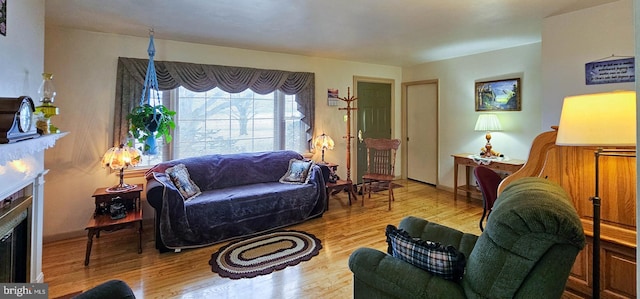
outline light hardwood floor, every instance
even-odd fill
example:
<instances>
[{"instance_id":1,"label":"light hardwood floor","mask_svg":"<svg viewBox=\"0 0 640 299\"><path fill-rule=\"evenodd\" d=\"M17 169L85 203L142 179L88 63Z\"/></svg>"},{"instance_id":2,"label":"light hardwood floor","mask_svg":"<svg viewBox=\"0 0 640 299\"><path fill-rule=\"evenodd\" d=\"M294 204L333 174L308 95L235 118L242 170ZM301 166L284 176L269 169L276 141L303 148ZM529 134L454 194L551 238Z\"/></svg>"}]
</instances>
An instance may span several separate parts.
<instances>
[{"instance_id":1,"label":"light hardwood floor","mask_svg":"<svg viewBox=\"0 0 640 299\"><path fill-rule=\"evenodd\" d=\"M322 241L323 249L309 261L270 274L249 279L232 280L220 277L212 271L208 263L212 254L227 242L203 248L161 254L154 248L153 227L146 227L143 236L143 254L137 254L137 236L134 230L123 230L111 233L103 233L99 239L94 239L90 265L85 267L83 263L86 246L86 238L79 238L43 244L43 270L51 298L74 292L88 289L104 281L115 278L123 280L131 286L137 298L352 298L352 274L348 267L348 258L351 252L359 247L370 247L385 251L386 245L384 231L387 224L397 225L404 216L413 215L456 228L462 231L479 234L478 222L482 212L481 201L477 199L453 199L453 194L422 183L410 181L397 181L402 187L394 189L395 199L391 212L387 210L387 195L385 191L366 199L362 208L360 197L349 207L346 192L330 196L329 210L321 217L287 228L312 233Z\"/></svg>"}]
</instances>

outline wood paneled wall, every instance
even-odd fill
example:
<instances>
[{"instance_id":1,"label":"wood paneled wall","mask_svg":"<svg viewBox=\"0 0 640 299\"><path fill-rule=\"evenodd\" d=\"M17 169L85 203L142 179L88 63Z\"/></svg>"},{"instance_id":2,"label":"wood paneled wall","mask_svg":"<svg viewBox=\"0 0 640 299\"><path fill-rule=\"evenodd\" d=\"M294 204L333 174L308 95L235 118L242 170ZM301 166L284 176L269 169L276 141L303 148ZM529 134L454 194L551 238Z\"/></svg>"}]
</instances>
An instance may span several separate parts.
<instances>
[{"instance_id":1,"label":"wood paneled wall","mask_svg":"<svg viewBox=\"0 0 640 299\"><path fill-rule=\"evenodd\" d=\"M600 251L601 261L600 270L601 298L636 298L636 271L636 161L636 157L601 156L599 160L599 193L601 200L601 246ZM533 142L528 161L522 169L507 178L500 186L500 191L513 180L526 176L537 176L547 178L560 184L569 194L580 218L587 238L587 246L578 256L568 282L565 298L580 298L589 297L591 293L591 269L593 246L593 206L590 198L595 195L595 147L555 146L556 130L540 134Z\"/></svg>"}]
</instances>

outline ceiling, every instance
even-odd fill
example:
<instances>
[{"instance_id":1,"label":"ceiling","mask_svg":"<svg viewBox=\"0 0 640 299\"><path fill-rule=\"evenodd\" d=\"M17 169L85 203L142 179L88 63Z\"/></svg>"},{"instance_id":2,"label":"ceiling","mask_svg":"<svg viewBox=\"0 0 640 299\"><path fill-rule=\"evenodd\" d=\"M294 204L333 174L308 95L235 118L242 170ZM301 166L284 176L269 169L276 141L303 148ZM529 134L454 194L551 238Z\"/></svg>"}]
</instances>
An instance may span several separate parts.
<instances>
[{"instance_id":1,"label":"ceiling","mask_svg":"<svg viewBox=\"0 0 640 299\"><path fill-rule=\"evenodd\" d=\"M132 0L47 0L45 5L46 25L144 37L148 36L149 29L154 28L156 39L162 39L283 53L322 57L396 66L406 66L533 43L541 41L542 20L546 17L612 2L619 0L382 0Z\"/></svg>"}]
</instances>

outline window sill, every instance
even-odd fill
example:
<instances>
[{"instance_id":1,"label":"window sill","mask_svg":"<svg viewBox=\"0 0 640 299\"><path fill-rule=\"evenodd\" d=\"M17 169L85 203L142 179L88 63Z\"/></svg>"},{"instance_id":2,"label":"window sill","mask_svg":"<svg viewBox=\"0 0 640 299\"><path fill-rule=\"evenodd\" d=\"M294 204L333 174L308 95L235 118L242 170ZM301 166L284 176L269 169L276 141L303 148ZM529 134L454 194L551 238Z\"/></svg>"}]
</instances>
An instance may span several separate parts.
<instances>
[{"instance_id":1,"label":"window sill","mask_svg":"<svg viewBox=\"0 0 640 299\"><path fill-rule=\"evenodd\" d=\"M124 178L143 178L145 177L145 173L152 167L150 166L148 167L138 167L133 169L129 169L124 171Z\"/></svg>"}]
</instances>

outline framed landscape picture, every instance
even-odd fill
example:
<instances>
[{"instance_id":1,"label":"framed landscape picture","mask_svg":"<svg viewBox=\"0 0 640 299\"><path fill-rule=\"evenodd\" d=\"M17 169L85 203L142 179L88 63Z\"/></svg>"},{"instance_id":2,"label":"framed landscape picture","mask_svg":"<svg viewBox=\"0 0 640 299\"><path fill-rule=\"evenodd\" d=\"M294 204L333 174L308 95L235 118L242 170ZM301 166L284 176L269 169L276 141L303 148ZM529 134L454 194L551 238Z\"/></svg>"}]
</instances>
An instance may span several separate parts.
<instances>
[{"instance_id":1,"label":"framed landscape picture","mask_svg":"<svg viewBox=\"0 0 640 299\"><path fill-rule=\"evenodd\" d=\"M475 84L475 111L521 111L521 82L520 78L511 79L477 82Z\"/></svg>"}]
</instances>

